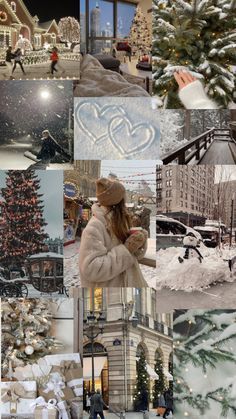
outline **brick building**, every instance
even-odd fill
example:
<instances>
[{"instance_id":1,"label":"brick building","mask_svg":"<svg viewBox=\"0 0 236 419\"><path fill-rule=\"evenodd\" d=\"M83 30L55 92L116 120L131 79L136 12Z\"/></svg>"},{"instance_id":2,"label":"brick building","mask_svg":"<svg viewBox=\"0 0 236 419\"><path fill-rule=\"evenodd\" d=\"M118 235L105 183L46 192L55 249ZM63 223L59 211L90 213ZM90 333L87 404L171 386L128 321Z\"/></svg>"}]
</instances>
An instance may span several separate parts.
<instances>
[{"instance_id":1,"label":"brick building","mask_svg":"<svg viewBox=\"0 0 236 419\"><path fill-rule=\"evenodd\" d=\"M78 190L83 196L90 197L96 197L96 180L100 177L101 171L101 161L97 160L79 160L74 162L74 170L70 171L64 171L64 178L65 182L69 182L73 183L77 186Z\"/></svg>"},{"instance_id":2,"label":"brick building","mask_svg":"<svg viewBox=\"0 0 236 419\"><path fill-rule=\"evenodd\" d=\"M99 333L96 338L94 344L95 387L102 390L104 400L114 411L133 410L133 397L136 381L136 362L140 352L144 351L150 377L149 384L150 396L154 383L154 369L156 360L162 357L167 384L171 377L169 371L172 371L172 314L162 314L158 312L156 291L150 288L136 289L129 288L125 289L104 288L106 289L84 289L84 315L90 314L90 310L104 313L106 320L104 326L103 333ZM86 326L84 332L84 381L85 391L91 391L91 379L92 375L91 366L91 356L92 350L91 341L87 336Z\"/></svg>"},{"instance_id":3,"label":"brick building","mask_svg":"<svg viewBox=\"0 0 236 419\"><path fill-rule=\"evenodd\" d=\"M0 48L4 48L10 45L14 48L21 37L27 39L36 50L42 48L45 43L53 45L60 43L60 39L58 35L58 27L57 22L53 20L46 22L41 22L39 16L32 16L22 0L0 0Z\"/></svg>"},{"instance_id":4,"label":"brick building","mask_svg":"<svg viewBox=\"0 0 236 419\"><path fill-rule=\"evenodd\" d=\"M214 206L214 191L215 167L212 165L207 166L203 165L188 166L174 165L169 166L157 166L157 213L162 214L176 219L190 226L204 224L206 218L212 218Z\"/></svg>"}]
</instances>

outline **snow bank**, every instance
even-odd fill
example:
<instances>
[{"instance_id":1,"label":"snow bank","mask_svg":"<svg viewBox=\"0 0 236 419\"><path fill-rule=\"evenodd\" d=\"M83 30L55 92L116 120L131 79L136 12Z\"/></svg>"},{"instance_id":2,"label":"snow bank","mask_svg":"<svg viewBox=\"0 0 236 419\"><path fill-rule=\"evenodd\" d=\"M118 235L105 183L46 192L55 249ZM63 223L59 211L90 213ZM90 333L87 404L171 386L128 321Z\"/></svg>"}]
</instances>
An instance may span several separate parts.
<instances>
[{"instance_id":1,"label":"snow bank","mask_svg":"<svg viewBox=\"0 0 236 419\"><path fill-rule=\"evenodd\" d=\"M171 248L163 250L163 249L157 252L157 289L168 288L173 290L196 291L200 291L208 288L213 284L220 282L233 282L236 278L236 273L235 269L231 274L228 265L228 261L224 260L217 249L209 249L204 246L201 246L200 251L204 258L201 264L197 258L192 258L188 260L184 259L184 263L179 263L178 257L183 257L184 253L184 249L180 248Z\"/></svg>"}]
</instances>

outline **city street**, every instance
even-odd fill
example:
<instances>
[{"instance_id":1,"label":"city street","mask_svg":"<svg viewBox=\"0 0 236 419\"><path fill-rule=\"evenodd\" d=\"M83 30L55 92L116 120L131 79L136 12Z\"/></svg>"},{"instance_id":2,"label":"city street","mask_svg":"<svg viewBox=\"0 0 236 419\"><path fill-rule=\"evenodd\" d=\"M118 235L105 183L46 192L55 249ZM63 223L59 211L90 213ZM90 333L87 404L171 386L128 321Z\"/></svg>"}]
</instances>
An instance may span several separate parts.
<instances>
[{"instance_id":1,"label":"city street","mask_svg":"<svg viewBox=\"0 0 236 419\"><path fill-rule=\"evenodd\" d=\"M47 80L54 79L79 79L80 65L79 61L61 60L61 66L65 69L63 74L62 71L58 71L58 73L54 73L54 76L51 76L50 71L50 61L47 63L43 63L32 65L25 65L24 68L27 75L23 75L19 67L17 67L14 73L14 79L18 80L22 80L47 79ZM0 80L8 80L9 78L6 66L0 66Z\"/></svg>"},{"instance_id":2,"label":"city street","mask_svg":"<svg viewBox=\"0 0 236 419\"><path fill-rule=\"evenodd\" d=\"M122 418L127 419L144 419L144 414L139 412L126 412L124 417ZM111 413L106 411L104 411L104 415L106 419L112 419L119 418L122 417L118 414ZM152 419L157 417L156 415L156 411L154 410L150 411L148 413L149 416L145 416L145 419ZM83 415L84 418L88 419L89 417L89 415L88 414L84 412ZM174 419L174 416L171 417ZM168 419L168 417L166 418Z\"/></svg>"}]
</instances>

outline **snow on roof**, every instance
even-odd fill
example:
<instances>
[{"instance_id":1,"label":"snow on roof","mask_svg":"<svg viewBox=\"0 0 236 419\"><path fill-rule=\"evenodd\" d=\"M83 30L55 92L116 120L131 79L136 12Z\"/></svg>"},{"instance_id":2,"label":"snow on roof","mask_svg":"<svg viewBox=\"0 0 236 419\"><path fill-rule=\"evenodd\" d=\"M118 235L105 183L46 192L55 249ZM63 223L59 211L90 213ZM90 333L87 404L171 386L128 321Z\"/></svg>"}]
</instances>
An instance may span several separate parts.
<instances>
[{"instance_id":1,"label":"snow on roof","mask_svg":"<svg viewBox=\"0 0 236 419\"><path fill-rule=\"evenodd\" d=\"M39 259L48 258L56 258L63 259L63 255L56 253L50 252L46 252L44 253L40 253L33 255L29 256L28 259L34 259L41 258Z\"/></svg>"},{"instance_id":2,"label":"snow on roof","mask_svg":"<svg viewBox=\"0 0 236 419\"><path fill-rule=\"evenodd\" d=\"M210 231L214 232L218 231L217 227L209 226L195 226L194 229L199 230L206 231Z\"/></svg>"}]
</instances>

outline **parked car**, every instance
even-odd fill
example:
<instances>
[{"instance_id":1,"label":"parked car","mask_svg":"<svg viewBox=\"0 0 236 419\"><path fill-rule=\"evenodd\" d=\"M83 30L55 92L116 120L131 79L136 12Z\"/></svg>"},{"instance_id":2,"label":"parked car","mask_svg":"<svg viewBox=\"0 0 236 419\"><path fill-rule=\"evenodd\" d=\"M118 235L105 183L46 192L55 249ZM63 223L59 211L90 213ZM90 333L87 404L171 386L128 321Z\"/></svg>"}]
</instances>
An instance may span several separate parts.
<instances>
[{"instance_id":1,"label":"parked car","mask_svg":"<svg viewBox=\"0 0 236 419\"><path fill-rule=\"evenodd\" d=\"M198 240L199 246L202 239L201 234L192 228L187 226L179 221L169 217L162 215L157 215L156 219L157 241L157 250L164 249L171 247L183 247L183 239L188 233L192 232Z\"/></svg>"}]
</instances>

